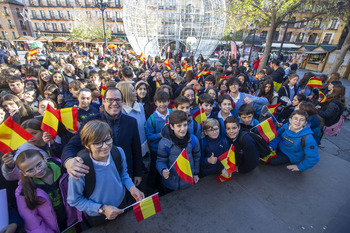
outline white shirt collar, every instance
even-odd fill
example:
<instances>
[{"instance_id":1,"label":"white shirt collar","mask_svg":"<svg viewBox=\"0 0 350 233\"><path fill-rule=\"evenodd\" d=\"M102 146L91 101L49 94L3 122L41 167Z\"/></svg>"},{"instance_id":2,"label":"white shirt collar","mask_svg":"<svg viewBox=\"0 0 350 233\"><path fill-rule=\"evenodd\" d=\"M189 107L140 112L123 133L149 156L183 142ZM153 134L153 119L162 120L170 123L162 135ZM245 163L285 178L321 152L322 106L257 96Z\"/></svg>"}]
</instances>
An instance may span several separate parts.
<instances>
[{"instance_id":1,"label":"white shirt collar","mask_svg":"<svg viewBox=\"0 0 350 233\"><path fill-rule=\"evenodd\" d=\"M93 163L97 165L104 166L108 166L110 163L110 155L111 157L110 153L106 162L97 161L94 159L93 158L91 155L91 152L89 155L92 160Z\"/></svg>"},{"instance_id":2,"label":"white shirt collar","mask_svg":"<svg viewBox=\"0 0 350 233\"><path fill-rule=\"evenodd\" d=\"M218 114L218 118L224 119L223 118L221 114L221 109ZM230 111L229 116L232 116L231 112Z\"/></svg>"},{"instance_id":3,"label":"white shirt collar","mask_svg":"<svg viewBox=\"0 0 350 233\"><path fill-rule=\"evenodd\" d=\"M157 108L155 112L158 116L158 117L163 118L161 119L166 120L168 115L169 115L169 109L167 109L167 111L166 115L161 114L158 110Z\"/></svg>"}]
</instances>

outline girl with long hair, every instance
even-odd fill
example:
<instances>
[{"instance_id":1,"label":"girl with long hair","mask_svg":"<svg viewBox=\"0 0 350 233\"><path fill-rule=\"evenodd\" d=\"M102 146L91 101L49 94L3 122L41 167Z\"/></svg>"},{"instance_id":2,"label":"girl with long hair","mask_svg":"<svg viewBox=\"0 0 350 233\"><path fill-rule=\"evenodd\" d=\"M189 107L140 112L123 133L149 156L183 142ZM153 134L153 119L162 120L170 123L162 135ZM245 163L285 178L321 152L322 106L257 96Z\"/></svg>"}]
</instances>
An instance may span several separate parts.
<instances>
[{"instance_id":1,"label":"girl with long hair","mask_svg":"<svg viewBox=\"0 0 350 233\"><path fill-rule=\"evenodd\" d=\"M5 94L1 99L1 105L5 108L6 112L6 114L5 118L9 117L11 114L13 119L16 123L20 124L26 120L29 119L33 118L36 114L33 108L30 107L22 102L17 96L10 94Z\"/></svg>"},{"instance_id":2,"label":"girl with long hair","mask_svg":"<svg viewBox=\"0 0 350 233\"><path fill-rule=\"evenodd\" d=\"M40 93L42 97L44 96L44 92L45 86L49 84L53 84L52 76L50 71L45 69L41 69L38 74L39 78L39 87Z\"/></svg>"}]
</instances>

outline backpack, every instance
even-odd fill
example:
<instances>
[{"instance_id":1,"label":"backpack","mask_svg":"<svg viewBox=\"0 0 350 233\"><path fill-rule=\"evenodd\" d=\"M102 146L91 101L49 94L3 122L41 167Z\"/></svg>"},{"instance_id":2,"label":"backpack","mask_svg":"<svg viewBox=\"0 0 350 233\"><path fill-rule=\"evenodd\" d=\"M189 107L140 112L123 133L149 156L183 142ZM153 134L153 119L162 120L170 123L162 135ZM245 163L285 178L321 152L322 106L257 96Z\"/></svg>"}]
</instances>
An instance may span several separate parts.
<instances>
[{"instance_id":1,"label":"backpack","mask_svg":"<svg viewBox=\"0 0 350 233\"><path fill-rule=\"evenodd\" d=\"M151 114L150 118L151 120L151 124L154 130L156 131L156 124L154 114L155 113ZM173 110L171 109L169 109L169 114L170 116L170 112L171 114Z\"/></svg>"},{"instance_id":2,"label":"backpack","mask_svg":"<svg viewBox=\"0 0 350 233\"><path fill-rule=\"evenodd\" d=\"M341 115L339 121L336 123L332 125L327 127L328 126L324 126L323 129L324 134L331 136L337 136L337 135L340 131L342 125L343 125L345 118L345 116L343 115Z\"/></svg>"},{"instance_id":3,"label":"backpack","mask_svg":"<svg viewBox=\"0 0 350 233\"><path fill-rule=\"evenodd\" d=\"M240 144L243 145L244 143L243 139L244 135L248 134L248 135L252 137L256 143L258 151L259 151L259 155L260 157L264 157L268 156L271 152L269 145L266 142L261 136L255 133L246 131L242 131L240 136L239 139Z\"/></svg>"},{"instance_id":4,"label":"backpack","mask_svg":"<svg viewBox=\"0 0 350 233\"><path fill-rule=\"evenodd\" d=\"M86 153L86 149L82 149L77 155L83 159L85 165L87 165L90 169L89 168L89 173L85 175L85 186L83 192L84 197L88 199L92 194L95 188L96 182L96 176L92 160L91 159L89 153ZM112 157L118 172L121 177L122 167L122 162L121 155L117 147L113 146L112 145L111 154Z\"/></svg>"}]
</instances>

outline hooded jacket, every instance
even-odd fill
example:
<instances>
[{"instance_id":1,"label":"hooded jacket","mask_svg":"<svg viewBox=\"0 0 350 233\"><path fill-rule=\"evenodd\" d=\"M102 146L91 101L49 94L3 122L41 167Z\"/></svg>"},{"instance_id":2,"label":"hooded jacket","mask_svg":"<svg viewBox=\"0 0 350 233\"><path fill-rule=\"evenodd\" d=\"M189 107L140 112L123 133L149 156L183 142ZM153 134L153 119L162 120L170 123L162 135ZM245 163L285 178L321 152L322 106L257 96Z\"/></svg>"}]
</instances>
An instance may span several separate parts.
<instances>
[{"instance_id":1,"label":"hooded jacket","mask_svg":"<svg viewBox=\"0 0 350 233\"><path fill-rule=\"evenodd\" d=\"M158 154L156 163L156 167L159 173L162 176L162 170L170 168L176 160L182 151L182 149L176 145L170 138L170 126L169 124L163 127L162 134L163 138L159 141L158 148ZM189 140L187 145L185 149L187 153L191 168L192 174L193 176L199 174L200 160L200 147L198 139L192 135ZM170 170L170 174L168 179L164 179L164 177L162 177L162 182L166 188L173 190L185 189L192 185L180 178L176 171L174 165ZM195 144L191 141L195 139ZM192 145L196 145L193 149Z\"/></svg>"},{"instance_id":2,"label":"hooded jacket","mask_svg":"<svg viewBox=\"0 0 350 233\"><path fill-rule=\"evenodd\" d=\"M340 101L335 99L330 102L322 107L321 110L318 111L318 113L325 121L325 126L331 126L335 124L339 121L340 117L344 110L344 108Z\"/></svg>"},{"instance_id":3,"label":"hooded jacket","mask_svg":"<svg viewBox=\"0 0 350 233\"><path fill-rule=\"evenodd\" d=\"M278 67L275 71L272 72L270 76L271 76L274 82L281 83L283 82L283 78L285 74L285 72L283 68L282 67Z\"/></svg>"},{"instance_id":4,"label":"hooded jacket","mask_svg":"<svg viewBox=\"0 0 350 233\"><path fill-rule=\"evenodd\" d=\"M299 163L297 165L299 170L303 171L312 167L318 163L319 159L317 144L313 136L313 132L309 126L305 127L298 132L297 133L290 130L289 127L290 123L283 125L278 131L278 136L270 142L270 146L275 150L279 147L280 150L289 158L291 163ZM303 150L301 143L301 138L306 135L307 135L305 139L305 146Z\"/></svg>"}]
</instances>

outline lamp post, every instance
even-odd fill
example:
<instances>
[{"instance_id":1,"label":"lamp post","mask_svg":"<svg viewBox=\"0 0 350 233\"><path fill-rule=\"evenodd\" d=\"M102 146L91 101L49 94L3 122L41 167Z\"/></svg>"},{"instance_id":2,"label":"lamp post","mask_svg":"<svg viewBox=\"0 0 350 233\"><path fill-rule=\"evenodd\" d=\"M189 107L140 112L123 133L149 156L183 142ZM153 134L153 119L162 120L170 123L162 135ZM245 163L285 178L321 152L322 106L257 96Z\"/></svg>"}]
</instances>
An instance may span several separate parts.
<instances>
[{"instance_id":1,"label":"lamp post","mask_svg":"<svg viewBox=\"0 0 350 233\"><path fill-rule=\"evenodd\" d=\"M95 6L101 10L103 23L104 38L105 44L105 48L103 49L107 49L107 43L106 32L105 27L104 12L105 10L108 6L108 2L104 2L104 0L96 0L96 2Z\"/></svg>"},{"instance_id":2,"label":"lamp post","mask_svg":"<svg viewBox=\"0 0 350 233\"><path fill-rule=\"evenodd\" d=\"M253 38L251 48L249 54L248 61L250 64L250 62L252 51L254 48L255 36L257 28L256 27L254 23L254 26L252 30L253 30Z\"/></svg>"},{"instance_id":3,"label":"lamp post","mask_svg":"<svg viewBox=\"0 0 350 233\"><path fill-rule=\"evenodd\" d=\"M72 40L71 43L71 49L73 53L73 42L74 44L73 39L73 28L69 28L70 35Z\"/></svg>"},{"instance_id":4,"label":"lamp post","mask_svg":"<svg viewBox=\"0 0 350 233\"><path fill-rule=\"evenodd\" d=\"M230 38L228 39L232 40L233 36L233 34L232 29L229 34ZM232 56L234 57L236 57L232 55L234 54L231 54L231 59L232 57ZM229 54L228 57L229 59ZM230 46L229 47L230 49Z\"/></svg>"}]
</instances>

